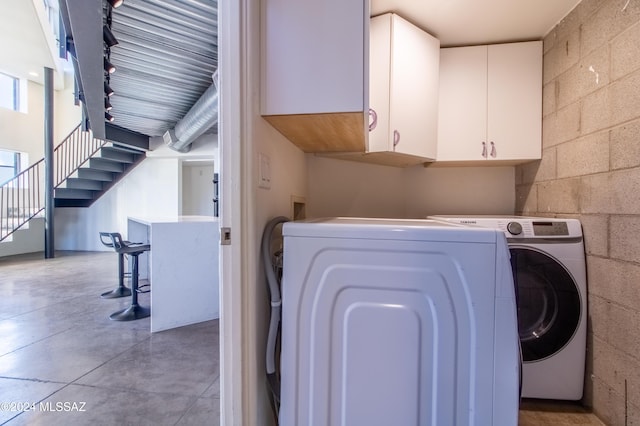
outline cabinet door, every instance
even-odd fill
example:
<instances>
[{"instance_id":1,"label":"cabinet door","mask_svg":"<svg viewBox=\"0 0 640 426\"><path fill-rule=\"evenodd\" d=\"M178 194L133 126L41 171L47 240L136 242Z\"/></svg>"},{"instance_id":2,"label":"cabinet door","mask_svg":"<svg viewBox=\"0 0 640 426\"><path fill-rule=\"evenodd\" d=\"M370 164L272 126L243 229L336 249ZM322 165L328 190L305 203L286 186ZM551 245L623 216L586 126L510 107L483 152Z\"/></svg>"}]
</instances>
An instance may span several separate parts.
<instances>
[{"instance_id":1,"label":"cabinet door","mask_svg":"<svg viewBox=\"0 0 640 426\"><path fill-rule=\"evenodd\" d=\"M438 117L438 136L437 161L467 161L484 160L483 152L489 152L483 149L486 143L487 103L487 46L475 46L471 47L449 48L440 50L440 63Z\"/></svg>"},{"instance_id":2,"label":"cabinet door","mask_svg":"<svg viewBox=\"0 0 640 426\"><path fill-rule=\"evenodd\" d=\"M542 42L533 42L490 45L488 49L488 138L494 145L490 147L489 159L500 160L533 160L541 158L542 83Z\"/></svg>"},{"instance_id":3,"label":"cabinet door","mask_svg":"<svg viewBox=\"0 0 640 426\"><path fill-rule=\"evenodd\" d=\"M365 115L368 108L369 5L369 0L345 1L341 0L309 1L287 0L263 0L261 10L262 17L261 28L261 115L276 129L305 152L364 152L368 135L365 131Z\"/></svg>"},{"instance_id":4,"label":"cabinet door","mask_svg":"<svg viewBox=\"0 0 640 426\"><path fill-rule=\"evenodd\" d=\"M437 110L439 59L439 41L395 14L386 14L372 18L370 24L370 106L374 110L377 123L369 136L369 152L394 152L429 159L435 159L437 139Z\"/></svg>"},{"instance_id":5,"label":"cabinet door","mask_svg":"<svg viewBox=\"0 0 640 426\"><path fill-rule=\"evenodd\" d=\"M437 141L439 50L440 44L438 40L396 15L393 15L390 87L389 150L401 153L432 159L436 159Z\"/></svg>"},{"instance_id":6,"label":"cabinet door","mask_svg":"<svg viewBox=\"0 0 640 426\"><path fill-rule=\"evenodd\" d=\"M370 112L369 119L370 128L367 152L385 152L389 150L390 143L389 138L390 94L391 50L392 31L391 22L391 14L385 14L370 19L370 40L369 68L370 72L369 81L370 86L369 91Z\"/></svg>"}]
</instances>

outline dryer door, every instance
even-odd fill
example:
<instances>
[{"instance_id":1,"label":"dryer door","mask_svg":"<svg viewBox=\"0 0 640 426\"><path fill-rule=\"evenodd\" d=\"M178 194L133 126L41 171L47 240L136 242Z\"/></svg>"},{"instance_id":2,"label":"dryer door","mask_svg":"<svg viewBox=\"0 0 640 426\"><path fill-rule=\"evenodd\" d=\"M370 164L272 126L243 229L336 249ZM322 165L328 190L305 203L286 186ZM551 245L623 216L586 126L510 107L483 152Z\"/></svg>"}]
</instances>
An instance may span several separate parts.
<instances>
[{"instance_id":1,"label":"dryer door","mask_svg":"<svg viewBox=\"0 0 640 426\"><path fill-rule=\"evenodd\" d=\"M519 331L524 362L534 362L551 356L559 351L571 340L577 329L580 320L581 308L579 292L575 280L558 260L545 253L530 247L510 246L510 252L517 300Z\"/></svg>"}]
</instances>

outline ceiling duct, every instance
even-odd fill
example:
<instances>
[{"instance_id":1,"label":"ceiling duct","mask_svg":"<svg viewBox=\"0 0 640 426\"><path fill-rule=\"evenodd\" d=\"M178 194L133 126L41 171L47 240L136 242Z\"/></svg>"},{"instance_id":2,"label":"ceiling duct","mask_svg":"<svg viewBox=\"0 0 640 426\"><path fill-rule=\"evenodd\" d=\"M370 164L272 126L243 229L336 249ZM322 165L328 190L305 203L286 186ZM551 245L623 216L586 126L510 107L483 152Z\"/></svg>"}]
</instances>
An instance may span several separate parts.
<instances>
[{"instance_id":1,"label":"ceiling duct","mask_svg":"<svg viewBox=\"0 0 640 426\"><path fill-rule=\"evenodd\" d=\"M170 148L183 153L190 151L190 146L196 138L203 134L218 122L218 73L216 69L213 75L213 83L203 94L182 119L177 122L175 128L165 132L163 136L163 140Z\"/></svg>"}]
</instances>

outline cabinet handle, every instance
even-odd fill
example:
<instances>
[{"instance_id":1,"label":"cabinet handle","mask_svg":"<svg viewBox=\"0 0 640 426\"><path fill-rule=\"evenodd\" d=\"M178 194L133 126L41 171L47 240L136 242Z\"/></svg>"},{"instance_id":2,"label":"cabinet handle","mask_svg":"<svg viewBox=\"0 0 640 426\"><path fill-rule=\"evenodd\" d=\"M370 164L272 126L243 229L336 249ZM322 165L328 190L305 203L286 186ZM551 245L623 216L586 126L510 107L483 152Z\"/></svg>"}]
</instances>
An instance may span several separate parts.
<instances>
[{"instance_id":1,"label":"cabinet handle","mask_svg":"<svg viewBox=\"0 0 640 426\"><path fill-rule=\"evenodd\" d=\"M368 127L370 132L376 128L377 124L377 113L371 107L369 110L369 125Z\"/></svg>"},{"instance_id":2,"label":"cabinet handle","mask_svg":"<svg viewBox=\"0 0 640 426\"><path fill-rule=\"evenodd\" d=\"M497 153L496 154L496 149L495 145L493 141L490 142L491 146L490 156L494 158L495 158Z\"/></svg>"},{"instance_id":3,"label":"cabinet handle","mask_svg":"<svg viewBox=\"0 0 640 426\"><path fill-rule=\"evenodd\" d=\"M394 152L396 147L400 141L400 133L396 130L394 130L393 142L393 146Z\"/></svg>"},{"instance_id":4,"label":"cabinet handle","mask_svg":"<svg viewBox=\"0 0 640 426\"><path fill-rule=\"evenodd\" d=\"M487 150L486 143L484 140L482 143L482 157L486 158L487 156Z\"/></svg>"}]
</instances>

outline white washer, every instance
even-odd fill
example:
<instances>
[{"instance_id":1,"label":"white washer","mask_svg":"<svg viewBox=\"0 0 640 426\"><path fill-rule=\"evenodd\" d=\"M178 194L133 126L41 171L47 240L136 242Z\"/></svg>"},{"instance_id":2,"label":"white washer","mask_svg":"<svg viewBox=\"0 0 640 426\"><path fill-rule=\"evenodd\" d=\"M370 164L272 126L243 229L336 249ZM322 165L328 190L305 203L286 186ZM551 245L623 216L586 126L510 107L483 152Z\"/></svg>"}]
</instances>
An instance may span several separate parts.
<instances>
[{"instance_id":1,"label":"white washer","mask_svg":"<svg viewBox=\"0 0 640 426\"><path fill-rule=\"evenodd\" d=\"M279 420L281 426L358 425L483 425L516 426L518 419L520 362L515 294L506 240L500 231L425 220L407 220L333 218L302 222L288 222L283 225L284 249L282 297L281 400Z\"/></svg>"},{"instance_id":2,"label":"white washer","mask_svg":"<svg viewBox=\"0 0 640 426\"><path fill-rule=\"evenodd\" d=\"M578 400L582 398L585 366L587 315L587 286L584 245L580 221L573 219L504 216L496 217L433 216L432 218L450 221L457 223L499 229L505 233L509 246L517 291L519 331L523 355L522 397L565 400Z\"/></svg>"}]
</instances>

